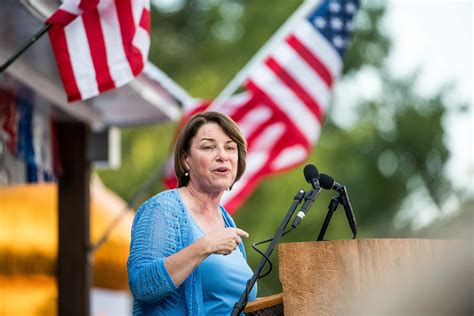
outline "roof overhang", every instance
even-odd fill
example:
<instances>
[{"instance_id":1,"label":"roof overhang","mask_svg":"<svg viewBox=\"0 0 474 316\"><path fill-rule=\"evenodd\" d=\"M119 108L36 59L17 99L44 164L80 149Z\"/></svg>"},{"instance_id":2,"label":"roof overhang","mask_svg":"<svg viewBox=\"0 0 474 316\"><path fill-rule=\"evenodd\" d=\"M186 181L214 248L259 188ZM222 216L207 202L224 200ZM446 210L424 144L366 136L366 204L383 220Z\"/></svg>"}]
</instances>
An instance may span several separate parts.
<instances>
[{"instance_id":1,"label":"roof overhang","mask_svg":"<svg viewBox=\"0 0 474 316\"><path fill-rule=\"evenodd\" d=\"M54 56L47 36L43 36L7 69L7 74L31 89L51 104L51 112L58 120L76 120L86 123L92 130L101 130L111 126L123 127L141 125L156 124L179 119L183 102L188 102L191 98L178 86L152 65L148 63L144 71L132 82L122 87L104 93L91 99L72 103L68 103L58 72ZM29 38L43 26L43 21L56 9L58 4L54 5L50 1L38 0L9 0L1 6L0 15L0 43L0 59L2 63L15 53ZM160 79L168 80L171 86L164 87ZM0 77L0 87L7 81Z\"/></svg>"}]
</instances>

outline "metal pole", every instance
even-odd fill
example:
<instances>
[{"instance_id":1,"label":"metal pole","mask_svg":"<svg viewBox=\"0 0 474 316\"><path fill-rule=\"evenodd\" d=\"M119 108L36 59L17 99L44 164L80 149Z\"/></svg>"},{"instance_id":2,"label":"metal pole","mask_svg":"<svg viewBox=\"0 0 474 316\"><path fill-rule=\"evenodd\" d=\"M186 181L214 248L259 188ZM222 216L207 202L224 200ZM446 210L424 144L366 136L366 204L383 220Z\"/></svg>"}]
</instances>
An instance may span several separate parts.
<instances>
[{"instance_id":1,"label":"metal pole","mask_svg":"<svg viewBox=\"0 0 474 316\"><path fill-rule=\"evenodd\" d=\"M269 53L275 44L283 39L287 35L297 22L299 22L304 17L315 7L319 4L320 0L307 0L297 8L297 9L285 22L272 36L237 74L227 85L209 106L207 110L212 111L218 110L240 86L244 83L253 67L262 61Z\"/></svg>"},{"instance_id":2,"label":"metal pole","mask_svg":"<svg viewBox=\"0 0 474 316\"><path fill-rule=\"evenodd\" d=\"M21 55L34 43L41 37L50 29L52 25L50 24L46 24L35 34L12 56L3 64L0 67L0 74L4 72L17 58Z\"/></svg>"},{"instance_id":3,"label":"metal pole","mask_svg":"<svg viewBox=\"0 0 474 316\"><path fill-rule=\"evenodd\" d=\"M243 310L244 310L248 300L248 296L257 280L264 267L267 262L267 258L271 256L275 246L278 242L282 236L287 226L297 207L301 202L305 194L304 190L300 189L296 194L292 203L288 211L280 225L265 253L265 256L261 260L258 266L255 270L251 278L247 282L246 287L240 298L238 302L236 302L233 308L231 315L234 316L240 315ZM315 191L313 189L311 192Z\"/></svg>"}]
</instances>

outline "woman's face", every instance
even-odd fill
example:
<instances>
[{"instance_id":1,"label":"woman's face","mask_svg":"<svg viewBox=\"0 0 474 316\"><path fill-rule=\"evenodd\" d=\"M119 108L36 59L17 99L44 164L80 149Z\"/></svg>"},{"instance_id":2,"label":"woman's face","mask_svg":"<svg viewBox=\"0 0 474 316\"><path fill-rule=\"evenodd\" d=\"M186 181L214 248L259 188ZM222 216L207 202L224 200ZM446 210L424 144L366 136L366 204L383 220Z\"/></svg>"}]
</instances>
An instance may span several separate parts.
<instances>
[{"instance_id":1,"label":"woman's face","mask_svg":"<svg viewBox=\"0 0 474 316\"><path fill-rule=\"evenodd\" d=\"M238 154L238 146L223 130L217 123L206 123L200 127L191 142L189 153L185 158L185 164L189 171L190 180L190 184L205 192L214 193L222 192L228 189L233 183L236 177L237 172Z\"/></svg>"}]
</instances>

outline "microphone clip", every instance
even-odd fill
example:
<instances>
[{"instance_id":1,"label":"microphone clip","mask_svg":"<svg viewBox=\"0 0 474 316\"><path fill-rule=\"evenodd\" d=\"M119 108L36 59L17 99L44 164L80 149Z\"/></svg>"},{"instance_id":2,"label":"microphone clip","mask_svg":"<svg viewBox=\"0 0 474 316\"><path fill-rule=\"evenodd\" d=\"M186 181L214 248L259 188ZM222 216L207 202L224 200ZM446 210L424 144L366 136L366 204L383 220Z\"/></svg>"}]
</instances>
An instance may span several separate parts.
<instances>
[{"instance_id":1,"label":"microphone clip","mask_svg":"<svg viewBox=\"0 0 474 316\"><path fill-rule=\"evenodd\" d=\"M314 188L309 191L304 193L304 202L299 211L295 217L293 222L291 226L294 229L298 226L301 221L306 215L306 214L313 203L316 199L318 195L322 188L321 187L318 180L316 180L311 182L311 183L313 187Z\"/></svg>"},{"instance_id":2,"label":"microphone clip","mask_svg":"<svg viewBox=\"0 0 474 316\"><path fill-rule=\"evenodd\" d=\"M339 185L341 186L335 186L333 187L335 191L336 190L340 195L341 196L346 196L348 195L346 187L343 185Z\"/></svg>"}]
</instances>

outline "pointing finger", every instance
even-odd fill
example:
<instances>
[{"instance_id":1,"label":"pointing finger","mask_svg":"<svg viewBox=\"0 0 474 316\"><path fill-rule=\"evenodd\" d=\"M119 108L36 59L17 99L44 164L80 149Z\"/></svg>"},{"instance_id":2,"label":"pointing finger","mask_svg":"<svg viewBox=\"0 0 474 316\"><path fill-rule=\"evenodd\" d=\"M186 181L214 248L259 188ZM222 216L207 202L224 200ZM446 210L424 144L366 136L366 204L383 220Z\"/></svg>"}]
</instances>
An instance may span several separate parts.
<instances>
[{"instance_id":1,"label":"pointing finger","mask_svg":"<svg viewBox=\"0 0 474 316\"><path fill-rule=\"evenodd\" d=\"M241 229L237 228L235 228L235 232L238 233L236 234L242 237L248 238L249 236L249 234L245 231Z\"/></svg>"}]
</instances>

